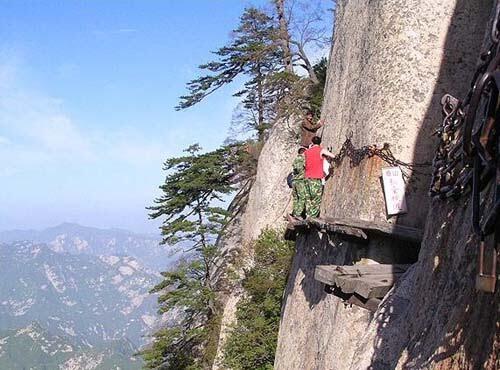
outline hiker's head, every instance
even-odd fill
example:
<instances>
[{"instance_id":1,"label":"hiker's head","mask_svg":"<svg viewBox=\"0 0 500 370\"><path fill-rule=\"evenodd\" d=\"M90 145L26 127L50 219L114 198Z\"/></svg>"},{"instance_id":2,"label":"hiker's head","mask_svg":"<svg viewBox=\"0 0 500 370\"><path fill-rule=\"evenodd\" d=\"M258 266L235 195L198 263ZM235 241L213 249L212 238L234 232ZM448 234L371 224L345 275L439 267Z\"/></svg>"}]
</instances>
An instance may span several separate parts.
<instances>
[{"instance_id":1,"label":"hiker's head","mask_svg":"<svg viewBox=\"0 0 500 370\"><path fill-rule=\"evenodd\" d=\"M312 119L313 121L313 116L314 116L312 111L310 110L309 109L306 113L306 116L307 120L311 121Z\"/></svg>"},{"instance_id":2,"label":"hiker's head","mask_svg":"<svg viewBox=\"0 0 500 370\"><path fill-rule=\"evenodd\" d=\"M298 153L299 155L304 153L306 150L306 148L305 147L301 147L298 149Z\"/></svg>"},{"instance_id":3,"label":"hiker's head","mask_svg":"<svg viewBox=\"0 0 500 370\"><path fill-rule=\"evenodd\" d=\"M318 136L314 136L312 139L312 143L315 145L320 145L321 143L321 138Z\"/></svg>"}]
</instances>

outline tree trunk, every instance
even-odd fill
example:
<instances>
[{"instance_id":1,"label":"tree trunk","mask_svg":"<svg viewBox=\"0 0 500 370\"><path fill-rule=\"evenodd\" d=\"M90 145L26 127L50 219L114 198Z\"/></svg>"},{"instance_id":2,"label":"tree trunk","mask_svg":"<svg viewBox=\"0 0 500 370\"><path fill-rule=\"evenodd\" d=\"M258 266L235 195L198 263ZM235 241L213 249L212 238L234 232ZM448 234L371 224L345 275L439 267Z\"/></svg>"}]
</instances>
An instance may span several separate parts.
<instances>
[{"instance_id":1,"label":"tree trunk","mask_svg":"<svg viewBox=\"0 0 500 370\"><path fill-rule=\"evenodd\" d=\"M302 44L298 42L292 41L291 42L297 46L299 59L300 58L302 60L303 64L301 64L301 68L302 66L308 73L309 77L311 81L314 85L318 85L319 84L319 80L309 59L306 53Z\"/></svg>"},{"instance_id":2,"label":"tree trunk","mask_svg":"<svg viewBox=\"0 0 500 370\"><path fill-rule=\"evenodd\" d=\"M257 102L258 120L257 127L258 137L258 141L262 143L265 138L265 120L264 111L265 107L263 85L263 80L264 78L260 67L258 67L257 76Z\"/></svg>"},{"instance_id":3,"label":"tree trunk","mask_svg":"<svg viewBox=\"0 0 500 370\"><path fill-rule=\"evenodd\" d=\"M288 23L286 17L284 3L285 0L274 0L275 5L279 24L279 40L283 53L283 63L286 71L290 73L294 73L293 69L292 58L290 48L290 39L288 27Z\"/></svg>"}]
</instances>

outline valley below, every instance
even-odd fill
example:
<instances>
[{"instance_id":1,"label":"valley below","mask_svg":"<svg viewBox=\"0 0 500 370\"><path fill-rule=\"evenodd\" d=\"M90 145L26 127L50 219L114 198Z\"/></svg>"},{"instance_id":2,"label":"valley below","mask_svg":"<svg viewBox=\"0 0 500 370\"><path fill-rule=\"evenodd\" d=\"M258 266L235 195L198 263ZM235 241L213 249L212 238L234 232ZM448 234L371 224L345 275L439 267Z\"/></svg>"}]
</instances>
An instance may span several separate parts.
<instances>
[{"instance_id":1,"label":"valley below","mask_svg":"<svg viewBox=\"0 0 500 370\"><path fill-rule=\"evenodd\" d=\"M166 269L173 259L159 244L159 238L135 234L122 230L104 230L85 227L74 224L63 224L57 227L40 231L9 231L0 233L0 268L2 272L2 280L0 284L0 369L141 369L142 359L134 354L150 340L150 334L166 323L166 318L157 314L157 296L149 293L150 289L160 281L160 268Z\"/></svg>"}]
</instances>

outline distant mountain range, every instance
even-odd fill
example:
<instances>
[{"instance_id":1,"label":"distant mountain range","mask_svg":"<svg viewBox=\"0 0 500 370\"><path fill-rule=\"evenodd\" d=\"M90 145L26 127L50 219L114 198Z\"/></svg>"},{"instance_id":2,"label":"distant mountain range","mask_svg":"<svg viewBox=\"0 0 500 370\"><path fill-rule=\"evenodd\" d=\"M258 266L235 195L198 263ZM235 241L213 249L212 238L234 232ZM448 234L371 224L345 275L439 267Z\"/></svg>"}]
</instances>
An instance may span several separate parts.
<instances>
[{"instance_id":1,"label":"distant mountain range","mask_svg":"<svg viewBox=\"0 0 500 370\"><path fill-rule=\"evenodd\" d=\"M30 241L48 244L51 250L58 253L85 254L97 256L107 255L126 256L133 257L143 265L155 271L164 271L175 258L170 253L165 246L160 245L161 237L153 235L139 234L120 229L102 229L83 226L72 223L64 223L57 226L41 230L12 230L0 232L0 242L9 243L17 241Z\"/></svg>"},{"instance_id":2,"label":"distant mountain range","mask_svg":"<svg viewBox=\"0 0 500 370\"><path fill-rule=\"evenodd\" d=\"M0 369L16 370L21 369L141 369L142 361L132 355L150 340L148 335L155 331L159 325L169 325L165 318L157 315L157 297L148 291L162 279L158 271L165 270L175 259L159 243L159 238L117 229L103 230L65 223L58 226L40 231L0 231ZM175 314L171 313L168 320L176 320Z\"/></svg>"},{"instance_id":3,"label":"distant mountain range","mask_svg":"<svg viewBox=\"0 0 500 370\"><path fill-rule=\"evenodd\" d=\"M84 344L96 345L106 341L127 338L139 346L143 341L141 337L146 334L154 327L156 318L156 297L147 292L160 280L159 276L145 269L134 259L130 257L78 255L55 252L46 245L29 242L16 242L9 244L0 244L0 270L2 274L0 285L0 329L22 327L36 320L53 334L72 336Z\"/></svg>"},{"instance_id":4,"label":"distant mountain range","mask_svg":"<svg viewBox=\"0 0 500 370\"><path fill-rule=\"evenodd\" d=\"M91 347L75 344L70 337L52 335L35 322L25 327L14 330L0 330L0 369L9 370L25 369L42 370L81 370L85 369L100 370L139 370L142 366L142 359L133 356L134 348L124 340L111 343L105 347Z\"/></svg>"}]
</instances>

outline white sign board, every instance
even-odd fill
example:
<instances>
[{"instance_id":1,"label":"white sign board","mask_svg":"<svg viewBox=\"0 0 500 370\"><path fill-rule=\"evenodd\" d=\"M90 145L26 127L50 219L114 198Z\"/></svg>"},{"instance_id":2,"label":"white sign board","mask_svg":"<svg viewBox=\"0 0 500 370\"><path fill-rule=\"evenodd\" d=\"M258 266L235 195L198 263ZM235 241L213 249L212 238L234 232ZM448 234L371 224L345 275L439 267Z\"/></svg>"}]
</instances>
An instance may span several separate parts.
<instances>
[{"instance_id":1,"label":"white sign board","mask_svg":"<svg viewBox=\"0 0 500 370\"><path fill-rule=\"evenodd\" d=\"M388 168L382 168L382 178L386 204L387 212L389 216L405 213L407 212L407 207L405 197L405 185L400 167L390 167Z\"/></svg>"}]
</instances>

